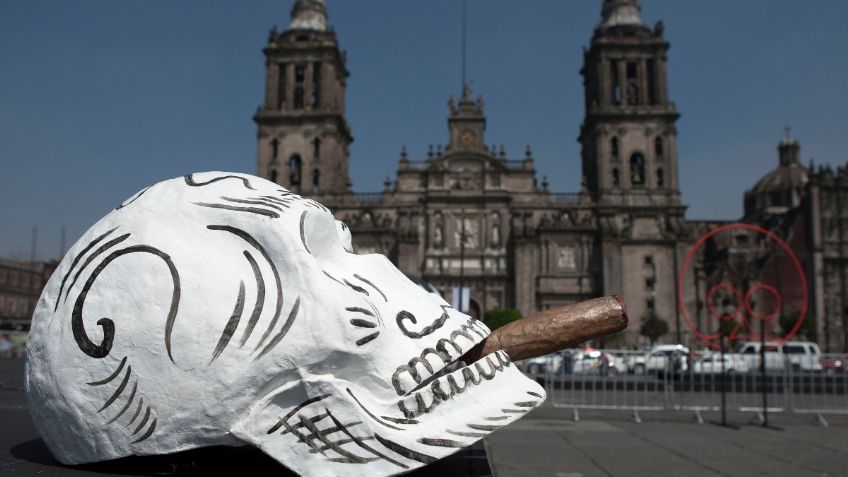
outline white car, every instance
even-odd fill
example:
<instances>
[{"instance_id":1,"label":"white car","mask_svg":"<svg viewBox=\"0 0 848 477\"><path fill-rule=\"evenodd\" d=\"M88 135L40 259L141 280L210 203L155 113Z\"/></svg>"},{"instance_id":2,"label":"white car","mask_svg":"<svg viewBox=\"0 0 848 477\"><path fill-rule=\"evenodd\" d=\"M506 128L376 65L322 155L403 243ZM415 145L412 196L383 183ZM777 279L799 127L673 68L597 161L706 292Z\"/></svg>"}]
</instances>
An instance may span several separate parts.
<instances>
[{"instance_id":1,"label":"white car","mask_svg":"<svg viewBox=\"0 0 848 477\"><path fill-rule=\"evenodd\" d=\"M555 353L553 354L527 359L523 361L524 368L527 374L537 375L542 374L551 374L559 372L561 369L563 361L563 357L561 353Z\"/></svg>"},{"instance_id":2,"label":"white car","mask_svg":"<svg viewBox=\"0 0 848 477\"><path fill-rule=\"evenodd\" d=\"M616 370L617 374L626 374L629 368L627 364L629 357L627 351L605 351L610 361L610 366Z\"/></svg>"},{"instance_id":3,"label":"white car","mask_svg":"<svg viewBox=\"0 0 848 477\"><path fill-rule=\"evenodd\" d=\"M817 344L812 342L788 341L781 345L776 342L766 342L765 359L766 370L783 370L790 368L796 371L822 371L823 367L821 363L821 353ZM761 343L757 341L748 341L739 344L739 353L745 361L750 370L760 370L760 359Z\"/></svg>"},{"instance_id":4,"label":"white car","mask_svg":"<svg viewBox=\"0 0 848 477\"><path fill-rule=\"evenodd\" d=\"M680 344L674 345L657 345L649 352L643 356L635 358L631 364L633 373L639 375L649 373L666 373L664 372L678 373L685 372L688 368L688 357L690 349Z\"/></svg>"},{"instance_id":5,"label":"white car","mask_svg":"<svg viewBox=\"0 0 848 477\"><path fill-rule=\"evenodd\" d=\"M712 353L693 362L692 367L692 372L698 374L717 374L722 372L722 357L721 353ZM728 373L744 373L748 371L748 367L745 361L740 355L732 353L726 353L723 358L724 364L724 371Z\"/></svg>"},{"instance_id":6,"label":"white car","mask_svg":"<svg viewBox=\"0 0 848 477\"><path fill-rule=\"evenodd\" d=\"M817 344L810 342L794 342L790 341L783 344L782 349L786 362L791 366L793 370L812 371L822 371L823 369L821 352Z\"/></svg>"},{"instance_id":7,"label":"white car","mask_svg":"<svg viewBox=\"0 0 848 477\"><path fill-rule=\"evenodd\" d=\"M613 363L613 359L610 355L598 350L591 350L589 351L578 351L572 355L572 372L575 374L596 374L605 376L617 374L617 370Z\"/></svg>"}]
</instances>

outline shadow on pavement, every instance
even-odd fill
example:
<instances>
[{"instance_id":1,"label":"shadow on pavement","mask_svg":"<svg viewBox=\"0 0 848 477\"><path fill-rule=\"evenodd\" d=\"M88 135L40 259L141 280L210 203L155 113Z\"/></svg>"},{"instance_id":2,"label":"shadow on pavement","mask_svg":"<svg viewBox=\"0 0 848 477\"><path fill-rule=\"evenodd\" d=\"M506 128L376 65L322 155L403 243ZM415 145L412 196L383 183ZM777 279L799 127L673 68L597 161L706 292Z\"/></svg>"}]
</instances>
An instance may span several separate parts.
<instances>
[{"instance_id":1,"label":"shadow on pavement","mask_svg":"<svg viewBox=\"0 0 848 477\"><path fill-rule=\"evenodd\" d=\"M15 446L10 450L11 455L16 458L31 463L68 470L73 469L85 474L104 474L153 476L212 475L237 475L247 472L263 475L274 475L284 477L296 475L257 449L246 447L237 448L220 446L198 449L160 456L130 457L99 463L74 466L64 466L55 459L41 439L34 439Z\"/></svg>"},{"instance_id":2,"label":"shadow on pavement","mask_svg":"<svg viewBox=\"0 0 848 477\"><path fill-rule=\"evenodd\" d=\"M10 448L10 454L17 459L30 463L54 468L58 471L64 471L70 474L87 475L109 474L114 475L157 476L230 475L273 475L281 477L295 476L297 475L257 449L250 447L211 447L160 456L130 457L99 463L74 466L64 466L55 459L41 439L33 439ZM474 476L488 476L490 472L485 452L479 444L409 474L411 476L463 475Z\"/></svg>"}]
</instances>

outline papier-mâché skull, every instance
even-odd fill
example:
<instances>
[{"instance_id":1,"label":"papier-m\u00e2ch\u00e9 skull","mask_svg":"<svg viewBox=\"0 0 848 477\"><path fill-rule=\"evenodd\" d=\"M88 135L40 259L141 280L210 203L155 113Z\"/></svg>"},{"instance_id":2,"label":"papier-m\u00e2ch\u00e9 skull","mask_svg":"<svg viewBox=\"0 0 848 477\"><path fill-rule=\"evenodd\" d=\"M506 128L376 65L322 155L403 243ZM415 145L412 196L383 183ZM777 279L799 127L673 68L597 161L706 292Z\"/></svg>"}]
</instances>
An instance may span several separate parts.
<instances>
[{"instance_id":1,"label":"papier-m\u00e2ch\u00e9 skull","mask_svg":"<svg viewBox=\"0 0 848 477\"><path fill-rule=\"evenodd\" d=\"M67 254L44 290L35 312L27 352L27 393L36 427L54 455L66 465L137 455L163 454L212 445L253 445L302 475L384 475L404 472L446 456L521 417L544 400L544 389L520 373L502 350L447 374L440 372L487 336L490 330L411 282L383 256L351 254L350 233L325 207L255 176L210 172L164 181L136 194L93 226Z\"/></svg>"}]
</instances>

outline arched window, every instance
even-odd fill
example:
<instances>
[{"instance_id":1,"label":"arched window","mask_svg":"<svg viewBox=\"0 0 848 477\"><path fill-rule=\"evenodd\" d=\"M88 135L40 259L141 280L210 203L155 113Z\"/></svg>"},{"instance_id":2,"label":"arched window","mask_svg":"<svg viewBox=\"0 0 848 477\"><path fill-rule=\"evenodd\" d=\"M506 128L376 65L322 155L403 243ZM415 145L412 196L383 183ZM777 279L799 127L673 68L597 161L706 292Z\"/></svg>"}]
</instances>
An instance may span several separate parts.
<instances>
[{"instance_id":1,"label":"arched window","mask_svg":"<svg viewBox=\"0 0 848 477\"><path fill-rule=\"evenodd\" d=\"M626 66L627 84L627 101L628 105L637 105L641 103L639 93L640 91L637 64L629 61Z\"/></svg>"},{"instance_id":2,"label":"arched window","mask_svg":"<svg viewBox=\"0 0 848 477\"><path fill-rule=\"evenodd\" d=\"M645 181L645 163L643 155L640 153L634 153L630 159L630 177L632 185L644 185Z\"/></svg>"},{"instance_id":3,"label":"arched window","mask_svg":"<svg viewBox=\"0 0 848 477\"><path fill-rule=\"evenodd\" d=\"M662 168L658 168L656 172L657 183L657 187L661 188L664 187L664 172Z\"/></svg>"},{"instance_id":4,"label":"arched window","mask_svg":"<svg viewBox=\"0 0 848 477\"><path fill-rule=\"evenodd\" d=\"M299 155L295 154L289 159L290 181L290 186L299 186L301 182L302 161Z\"/></svg>"},{"instance_id":5,"label":"arched window","mask_svg":"<svg viewBox=\"0 0 848 477\"><path fill-rule=\"evenodd\" d=\"M639 105L639 91L638 86L635 80L629 80L627 87L627 91L628 105Z\"/></svg>"},{"instance_id":6,"label":"arched window","mask_svg":"<svg viewBox=\"0 0 848 477\"><path fill-rule=\"evenodd\" d=\"M314 138L313 141L313 157L315 161L318 161L320 157L320 150L321 142L319 138Z\"/></svg>"},{"instance_id":7,"label":"arched window","mask_svg":"<svg viewBox=\"0 0 848 477\"><path fill-rule=\"evenodd\" d=\"M276 169L272 169L270 173L270 178L271 182L277 183L278 178L278 174Z\"/></svg>"},{"instance_id":8,"label":"arched window","mask_svg":"<svg viewBox=\"0 0 848 477\"><path fill-rule=\"evenodd\" d=\"M317 168L313 170L312 176L313 190L317 191L319 186L320 178L320 170Z\"/></svg>"},{"instance_id":9,"label":"arched window","mask_svg":"<svg viewBox=\"0 0 848 477\"><path fill-rule=\"evenodd\" d=\"M620 176L619 169L615 167L612 171L613 186L615 187L619 187L620 185Z\"/></svg>"},{"instance_id":10,"label":"arched window","mask_svg":"<svg viewBox=\"0 0 848 477\"><path fill-rule=\"evenodd\" d=\"M272 139L270 145L271 143L272 158L275 159L278 157L279 147L279 141L277 138L273 138L275 139Z\"/></svg>"},{"instance_id":11,"label":"arched window","mask_svg":"<svg viewBox=\"0 0 848 477\"><path fill-rule=\"evenodd\" d=\"M660 137L656 137L654 143L655 153L655 157L659 160L663 158L664 154L664 146L663 139Z\"/></svg>"},{"instance_id":12,"label":"arched window","mask_svg":"<svg viewBox=\"0 0 848 477\"><path fill-rule=\"evenodd\" d=\"M314 63L312 71L313 72L312 79L312 93L310 103L311 107L316 108L319 106L320 102L321 78L321 63Z\"/></svg>"},{"instance_id":13,"label":"arched window","mask_svg":"<svg viewBox=\"0 0 848 477\"><path fill-rule=\"evenodd\" d=\"M610 143L611 151L611 155L613 159L619 159L619 139L615 136L611 139Z\"/></svg>"},{"instance_id":14,"label":"arched window","mask_svg":"<svg viewBox=\"0 0 848 477\"><path fill-rule=\"evenodd\" d=\"M614 60L609 61L609 69L611 77L611 99L613 105L621 105L621 88L619 82L619 76L618 63Z\"/></svg>"}]
</instances>

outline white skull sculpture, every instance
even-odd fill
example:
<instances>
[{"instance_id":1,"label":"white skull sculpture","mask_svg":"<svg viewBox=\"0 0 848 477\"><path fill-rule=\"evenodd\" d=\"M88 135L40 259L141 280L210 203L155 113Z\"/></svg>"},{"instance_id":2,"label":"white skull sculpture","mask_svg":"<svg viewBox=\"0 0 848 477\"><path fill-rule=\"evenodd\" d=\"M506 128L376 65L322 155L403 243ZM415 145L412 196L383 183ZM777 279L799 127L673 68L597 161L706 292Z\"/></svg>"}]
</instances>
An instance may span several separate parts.
<instances>
[{"instance_id":1,"label":"white skull sculpture","mask_svg":"<svg viewBox=\"0 0 848 477\"><path fill-rule=\"evenodd\" d=\"M36 427L54 455L66 465L138 455L166 454L204 446L251 444L301 475L384 475L402 473L449 455L521 417L544 400L544 389L524 376L501 350L446 374L443 370L490 333L487 328L411 282L383 256L351 254L350 232L323 206L254 176L211 172L161 182L138 193L94 225L68 253L45 288L34 315L27 351L27 393Z\"/></svg>"}]
</instances>

